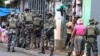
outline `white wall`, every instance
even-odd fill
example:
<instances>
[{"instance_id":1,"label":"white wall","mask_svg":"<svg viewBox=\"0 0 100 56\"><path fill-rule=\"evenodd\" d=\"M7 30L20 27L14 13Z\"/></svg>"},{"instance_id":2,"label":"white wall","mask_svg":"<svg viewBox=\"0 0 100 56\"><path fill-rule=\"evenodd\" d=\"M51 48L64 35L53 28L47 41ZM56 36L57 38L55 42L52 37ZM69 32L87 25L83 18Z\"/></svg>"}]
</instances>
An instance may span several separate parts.
<instances>
[{"instance_id":1,"label":"white wall","mask_svg":"<svg viewBox=\"0 0 100 56\"><path fill-rule=\"evenodd\" d=\"M56 25L57 27L55 28L57 28L55 32L55 39L60 40L60 32L61 26L60 28L61 21L61 17L62 19L60 12L56 10L61 6L62 3L60 2L56 2L55 6L56 8L55 9L55 13Z\"/></svg>"}]
</instances>

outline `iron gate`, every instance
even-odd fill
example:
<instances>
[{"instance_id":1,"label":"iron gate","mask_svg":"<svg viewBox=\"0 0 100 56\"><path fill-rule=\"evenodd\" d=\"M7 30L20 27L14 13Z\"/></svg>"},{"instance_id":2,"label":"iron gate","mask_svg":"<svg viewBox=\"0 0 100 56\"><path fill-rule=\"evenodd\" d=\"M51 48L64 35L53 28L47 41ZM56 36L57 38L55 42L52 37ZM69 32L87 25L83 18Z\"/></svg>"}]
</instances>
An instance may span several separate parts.
<instances>
[{"instance_id":1,"label":"iron gate","mask_svg":"<svg viewBox=\"0 0 100 56\"><path fill-rule=\"evenodd\" d=\"M33 17L33 19L36 14L41 14L42 16L43 24L45 24L47 19L46 15L48 12L49 10L50 12L50 9L53 11L51 11L54 16L55 14L55 2L54 1L56 0L31 0L30 3L30 5L31 3L30 8L32 12ZM45 28L44 26L43 29ZM50 4L50 2L51 2L51 3ZM44 31L43 30L43 32L44 32ZM52 7L52 9L51 8Z\"/></svg>"}]
</instances>

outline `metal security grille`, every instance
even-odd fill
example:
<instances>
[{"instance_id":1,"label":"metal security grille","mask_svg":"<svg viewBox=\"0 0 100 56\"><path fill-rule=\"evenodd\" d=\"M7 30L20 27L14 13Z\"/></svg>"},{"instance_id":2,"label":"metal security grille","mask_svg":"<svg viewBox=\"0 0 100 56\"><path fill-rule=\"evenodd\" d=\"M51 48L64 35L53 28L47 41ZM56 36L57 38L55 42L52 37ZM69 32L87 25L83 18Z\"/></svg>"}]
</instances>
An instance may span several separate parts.
<instances>
[{"instance_id":1,"label":"metal security grille","mask_svg":"<svg viewBox=\"0 0 100 56\"><path fill-rule=\"evenodd\" d=\"M47 20L47 16L45 15L51 10L49 9L53 10L51 11L54 16L55 12L55 2L54 1L56 0L30 0L29 3L29 7L31 10L33 17L34 20L34 16L37 14L41 14L42 16L43 24L45 24ZM45 27L44 26L44 28L45 28ZM43 29L43 31L44 31L44 30Z\"/></svg>"},{"instance_id":2,"label":"metal security grille","mask_svg":"<svg viewBox=\"0 0 100 56\"><path fill-rule=\"evenodd\" d=\"M46 18L46 14L48 11L48 2L45 0L31 0L30 5L33 17L34 20L34 16L37 14L41 14L42 16L43 24L45 24L46 20L47 16ZM45 27L43 27L42 35L43 34L44 34L45 31L44 30Z\"/></svg>"},{"instance_id":3,"label":"metal security grille","mask_svg":"<svg viewBox=\"0 0 100 56\"><path fill-rule=\"evenodd\" d=\"M32 12L34 17L36 13L37 14L41 14L43 19L46 17L44 17L47 12L47 4L46 0L33 0L32 3Z\"/></svg>"}]
</instances>

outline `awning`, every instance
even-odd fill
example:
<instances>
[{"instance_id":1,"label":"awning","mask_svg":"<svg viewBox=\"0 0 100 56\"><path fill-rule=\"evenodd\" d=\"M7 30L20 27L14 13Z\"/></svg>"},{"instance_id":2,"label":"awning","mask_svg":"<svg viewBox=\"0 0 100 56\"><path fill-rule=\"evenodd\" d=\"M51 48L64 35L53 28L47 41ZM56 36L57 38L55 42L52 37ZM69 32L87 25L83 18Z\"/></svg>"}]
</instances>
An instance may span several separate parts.
<instances>
[{"instance_id":1,"label":"awning","mask_svg":"<svg viewBox=\"0 0 100 56\"><path fill-rule=\"evenodd\" d=\"M11 11L11 8L0 8L0 17L9 15ZM19 9L16 9L16 13L19 13Z\"/></svg>"}]
</instances>

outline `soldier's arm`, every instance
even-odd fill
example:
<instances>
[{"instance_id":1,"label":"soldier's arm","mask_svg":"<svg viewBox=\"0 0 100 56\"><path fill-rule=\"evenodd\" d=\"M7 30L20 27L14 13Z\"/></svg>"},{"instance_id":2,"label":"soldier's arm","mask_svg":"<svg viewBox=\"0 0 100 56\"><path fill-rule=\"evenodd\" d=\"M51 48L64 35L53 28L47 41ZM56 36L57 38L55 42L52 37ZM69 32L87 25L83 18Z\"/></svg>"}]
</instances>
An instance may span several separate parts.
<instances>
[{"instance_id":1,"label":"soldier's arm","mask_svg":"<svg viewBox=\"0 0 100 56\"><path fill-rule=\"evenodd\" d=\"M26 12L23 16L24 18L24 23L26 20Z\"/></svg>"},{"instance_id":2,"label":"soldier's arm","mask_svg":"<svg viewBox=\"0 0 100 56\"><path fill-rule=\"evenodd\" d=\"M54 27L55 30L56 28L56 20L53 21Z\"/></svg>"},{"instance_id":3,"label":"soldier's arm","mask_svg":"<svg viewBox=\"0 0 100 56\"><path fill-rule=\"evenodd\" d=\"M86 41L87 39L87 30L88 32L87 28L87 26L84 33L84 35L83 40Z\"/></svg>"},{"instance_id":4,"label":"soldier's arm","mask_svg":"<svg viewBox=\"0 0 100 56\"><path fill-rule=\"evenodd\" d=\"M41 26L40 24L41 30L43 27L43 20L41 20L40 22Z\"/></svg>"},{"instance_id":5,"label":"soldier's arm","mask_svg":"<svg viewBox=\"0 0 100 56\"><path fill-rule=\"evenodd\" d=\"M95 28L96 35L99 35L100 33L100 31L98 27Z\"/></svg>"}]
</instances>

